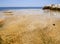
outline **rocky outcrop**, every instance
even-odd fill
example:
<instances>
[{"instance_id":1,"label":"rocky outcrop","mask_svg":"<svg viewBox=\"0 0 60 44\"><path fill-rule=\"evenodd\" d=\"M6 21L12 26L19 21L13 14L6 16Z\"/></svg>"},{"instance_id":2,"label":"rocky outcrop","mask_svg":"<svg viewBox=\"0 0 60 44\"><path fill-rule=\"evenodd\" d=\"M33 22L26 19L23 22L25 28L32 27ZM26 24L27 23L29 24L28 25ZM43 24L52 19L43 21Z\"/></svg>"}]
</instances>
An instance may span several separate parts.
<instances>
[{"instance_id":1,"label":"rocky outcrop","mask_svg":"<svg viewBox=\"0 0 60 44\"><path fill-rule=\"evenodd\" d=\"M45 9L56 10L60 11L60 4L52 4L50 5L44 6L43 9Z\"/></svg>"}]
</instances>

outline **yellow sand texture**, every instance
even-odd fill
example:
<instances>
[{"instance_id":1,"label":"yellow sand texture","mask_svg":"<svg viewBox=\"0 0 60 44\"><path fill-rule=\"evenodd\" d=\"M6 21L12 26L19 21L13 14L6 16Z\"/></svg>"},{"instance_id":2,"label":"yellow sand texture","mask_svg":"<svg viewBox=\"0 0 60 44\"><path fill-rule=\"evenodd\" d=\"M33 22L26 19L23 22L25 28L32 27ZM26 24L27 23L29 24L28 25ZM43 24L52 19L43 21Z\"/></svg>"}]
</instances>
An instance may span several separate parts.
<instances>
[{"instance_id":1,"label":"yellow sand texture","mask_svg":"<svg viewBox=\"0 0 60 44\"><path fill-rule=\"evenodd\" d=\"M4 22L2 26L0 28L0 44L60 44L60 19L54 17L50 17L43 15L30 15L26 14L28 15L19 15L19 17L17 16L13 16L9 17L2 21L4 21Z\"/></svg>"}]
</instances>

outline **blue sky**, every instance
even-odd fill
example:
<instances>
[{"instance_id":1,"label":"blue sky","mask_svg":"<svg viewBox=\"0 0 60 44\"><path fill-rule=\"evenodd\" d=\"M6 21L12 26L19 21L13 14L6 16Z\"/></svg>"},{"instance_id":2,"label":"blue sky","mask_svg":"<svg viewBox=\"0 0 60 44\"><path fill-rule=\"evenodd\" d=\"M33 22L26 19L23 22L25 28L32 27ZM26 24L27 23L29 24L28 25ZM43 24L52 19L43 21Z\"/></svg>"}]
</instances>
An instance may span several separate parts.
<instances>
[{"instance_id":1,"label":"blue sky","mask_svg":"<svg viewBox=\"0 0 60 44\"><path fill-rule=\"evenodd\" d=\"M39 7L50 4L59 4L60 2L60 0L0 0L0 7Z\"/></svg>"}]
</instances>

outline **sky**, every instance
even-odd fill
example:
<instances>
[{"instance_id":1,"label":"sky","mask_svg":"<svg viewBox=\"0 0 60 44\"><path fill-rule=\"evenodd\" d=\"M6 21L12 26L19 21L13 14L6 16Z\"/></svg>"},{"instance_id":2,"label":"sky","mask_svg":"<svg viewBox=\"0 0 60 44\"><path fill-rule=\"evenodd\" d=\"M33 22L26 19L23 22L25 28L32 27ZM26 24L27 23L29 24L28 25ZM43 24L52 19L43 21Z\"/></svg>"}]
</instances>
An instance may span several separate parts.
<instances>
[{"instance_id":1,"label":"sky","mask_svg":"<svg viewBox=\"0 0 60 44\"><path fill-rule=\"evenodd\" d=\"M60 0L0 0L0 7L39 7L51 4L59 4L60 2Z\"/></svg>"}]
</instances>

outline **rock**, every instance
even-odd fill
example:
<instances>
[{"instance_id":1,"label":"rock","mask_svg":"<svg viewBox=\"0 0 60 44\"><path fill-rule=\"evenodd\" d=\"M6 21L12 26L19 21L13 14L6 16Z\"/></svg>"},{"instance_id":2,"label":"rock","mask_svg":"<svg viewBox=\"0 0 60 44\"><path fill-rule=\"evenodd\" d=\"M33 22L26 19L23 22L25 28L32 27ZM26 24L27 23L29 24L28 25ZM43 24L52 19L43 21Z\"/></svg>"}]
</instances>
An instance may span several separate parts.
<instances>
[{"instance_id":1,"label":"rock","mask_svg":"<svg viewBox=\"0 0 60 44\"><path fill-rule=\"evenodd\" d=\"M56 10L60 11L60 4L52 4L50 5L44 6L43 9L55 10Z\"/></svg>"}]
</instances>

